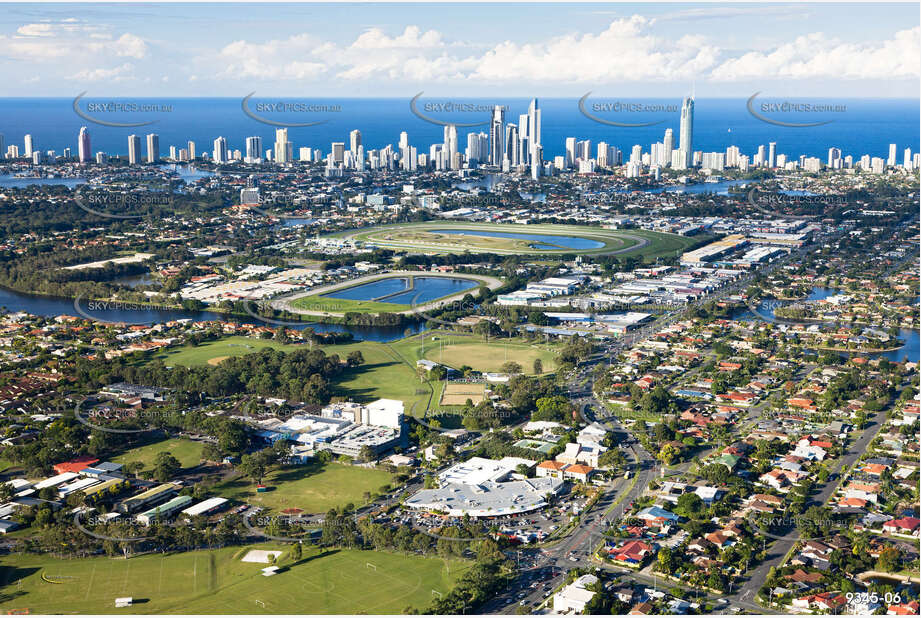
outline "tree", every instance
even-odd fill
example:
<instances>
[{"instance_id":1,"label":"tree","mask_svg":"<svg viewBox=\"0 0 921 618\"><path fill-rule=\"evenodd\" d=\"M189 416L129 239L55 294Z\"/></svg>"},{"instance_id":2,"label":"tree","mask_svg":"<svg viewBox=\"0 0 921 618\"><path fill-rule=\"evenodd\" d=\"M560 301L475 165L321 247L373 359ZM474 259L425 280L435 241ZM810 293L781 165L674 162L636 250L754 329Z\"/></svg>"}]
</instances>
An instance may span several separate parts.
<instances>
[{"instance_id":1,"label":"tree","mask_svg":"<svg viewBox=\"0 0 921 618\"><path fill-rule=\"evenodd\" d=\"M537 409L532 415L532 420L539 421L560 421L564 420L570 410L570 405L568 400L564 396L557 395L550 397L542 397L536 400L536 405Z\"/></svg>"},{"instance_id":2,"label":"tree","mask_svg":"<svg viewBox=\"0 0 921 618\"><path fill-rule=\"evenodd\" d=\"M182 467L180 462L168 452L161 452L156 456L154 464L154 476L159 482L164 483L174 476Z\"/></svg>"},{"instance_id":3,"label":"tree","mask_svg":"<svg viewBox=\"0 0 921 618\"><path fill-rule=\"evenodd\" d=\"M543 364L540 358L535 358L533 362L533 370L534 374L539 375L543 373Z\"/></svg>"},{"instance_id":4,"label":"tree","mask_svg":"<svg viewBox=\"0 0 921 618\"><path fill-rule=\"evenodd\" d=\"M513 375L522 373L522 367L519 363L512 361L508 361L503 364L500 369L502 373Z\"/></svg>"},{"instance_id":5,"label":"tree","mask_svg":"<svg viewBox=\"0 0 921 618\"><path fill-rule=\"evenodd\" d=\"M900 555L899 549L895 547L891 547L884 549L880 554L876 566L876 570L889 573L895 572L898 568Z\"/></svg>"},{"instance_id":6,"label":"tree","mask_svg":"<svg viewBox=\"0 0 921 618\"><path fill-rule=\"evenodd\" d=\"M660 572L671 575L675 567L675 560L671 549L667 547L662 547L657 554L657 561Z\"/></svg>"},{"instance_id":7,"label":"tree","mask_svg":"<svg viewBox=\"0 0 921 618\"><path fill-rule=\"evenodd\" d=\"M357 350L350 352L347 358L347 364L351 367L355 367L360 365L364 363L364 359L362 354L360 350Z\"/></svg>"},{"instance_id":8,"label":"tree","mask_svg":"<svg viewBox=\"0 0 921 618\"><path fill-rule=\"evenodd\" d=\"M252 478L259 484L265 475L266 471L266 464L260 452L255 454L244 454L241 458L238 468L243 474Z\"/></svg>"},{"instance_id":9,"label":"tree","mask_svg":"<svg viewBox=\"0 0 921 618\"><path fill-rule=\"evenodd\" d=\"M692 519L697 519L705 513L706 508L701 498L694 492L685 493L678 497L675 510L676 514Z\"/></svg>"},{"instance_id":10,"label":"tree","mask_svg":"<svg viewBox=\"0 0 921 618\"><path fill-rule=\"evenodd\" d=\"M359 459L363 462L369 462L375 459L376 455L375 450L368 445L363 445L359 452Z\"/></svg>"},{"instance_id":11,"label":"tree","mask_svg":"<svg viewBox=\"0 0 921 618\"><path fill-rule=\"evenodd\" d=\"M671 465L676 460L680 453L674 445L670 444L665 444L660 450L660 451L656 457L666 465Z\"/></svg>"}]
</instances>

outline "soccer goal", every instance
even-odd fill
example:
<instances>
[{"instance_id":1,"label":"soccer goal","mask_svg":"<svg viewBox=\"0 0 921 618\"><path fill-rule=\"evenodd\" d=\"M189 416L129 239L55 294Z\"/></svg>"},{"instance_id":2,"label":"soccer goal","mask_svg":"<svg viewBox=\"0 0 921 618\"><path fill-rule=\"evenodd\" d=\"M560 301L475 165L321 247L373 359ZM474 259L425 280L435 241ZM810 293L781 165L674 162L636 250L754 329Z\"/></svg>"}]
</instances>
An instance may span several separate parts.
<instances>
[{"instance_id":1,"label":"soccer goal","mask_svg":"<svg viewBox=\"0 0 921 618\"><path fill-rule=\"evenodd\" d=\"M377 566L371 563L366 563L366 568L374 570L376 573L377 571Z\"/></svg>"},{"instance_id":2,"label":"soccer goal","mask_svg":"<svg viewBox=\"0 0 921 618\"><path fill-rule=\"evenodd\" d=\"M432 593L431 596L433 597L437 596L439 599L443 598L443 594L436 590L432 589L431 592Z\"/></svg>"}]
</instances>

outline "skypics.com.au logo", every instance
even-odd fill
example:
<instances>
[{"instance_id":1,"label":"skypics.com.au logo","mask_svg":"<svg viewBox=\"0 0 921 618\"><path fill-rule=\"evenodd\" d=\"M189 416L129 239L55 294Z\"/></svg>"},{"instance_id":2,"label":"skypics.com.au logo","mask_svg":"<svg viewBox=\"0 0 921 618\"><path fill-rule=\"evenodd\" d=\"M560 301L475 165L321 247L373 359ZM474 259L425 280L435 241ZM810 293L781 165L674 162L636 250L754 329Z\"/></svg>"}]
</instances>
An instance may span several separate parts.
<instances>
[{"instance_id":1,"label":"skypics.com.au logo","mask_svg":"<svg viewBox=\"0 0 921 618\"><path fill-rule=\"evenodd\" d=\"M100 116L107 115L111 118L117 117L126 118L141 115L145 118L149 118L151 114L170 113L174 111L173 104L146 101L124 100L115 100L83 101L86 90L75 97L72 103L72 107L77 116L89 122L104 126L118 128L131 128L151 125L160 121L155 119L148 119L131 122L117 122L113 120L103 120ZM81 103L85 103L86 110L81 109Z\"/></svg>"},{"instance_id":2,"label":"skypics.com.au logo","mask_svg":"<svg viewBox=\"0 0 921 618\"><path fill-rule=\"evenodd\" d=\"M832 123L832 119L809 122L795 122L780 120L766 114L798 114L800 118L804 115L815 114L842 113L847 111L847 105L822 102L803 102L786 100L771 102L761 102L756 105L754 100L761 94L760 91L753 94L747 101L746 106L750 114L760 121L778 126L793 128L805 128L822 126Z\"/></svg>"},{"instance_id":3,"label":"skypics.com.au logo","mask_svg":"<svg viewBox=\"0 0 921 618\"><path fill-rule=\"evenodd\" d=\"M451 114L474 114L487 115L494 112L497 108L507 113L509 107L504 105L445 100L429 101L421 104L421 111L419 100L425 92L420 92L410 99L409 105L411 113L423 121L440 126L453 126L459 128L470 128L489 124L489 120L477 122L459 122L435 117L430 114L441 114L446 117Z\"/></svg>"},{"instance_id":4,"label":"skypics.com.au logo","mask_svg":"<svg viewBox=\"0 0 921 618\"><path fill-rule=\"evenodd\" d=\"M592 93L588 92L578 102L579 111L588 118L598 123L610 126L630 128L655 126L664 123L665 119L653 121L635 123L612 120L597 115L598 113L609 114L644 114L648 113L661 114L674 114L680 112L680 106L673 104L624 101L595 102L591 104L591 113L585 103Z\"/></svg>"},{"instance_id":5,"label":"skypics.com.au logo","mask_svg":"<svg viewBox=\"0 0 921 618\"><path fill-rule=\"evenodd\" d=\"M73 199L77 206L88 213L101 217L128 220L144 218L157 208L171 208L174 202L174 195L164 192L134 191L91 190L76 189L73 195Z\"/></svg>"},{"instance_id":6,"label":"skypics.com.au logo","mask_svg":"<svg viewBox=\"0 0 921 618\"><path fill-rule=\"evenodd\" d=\"M80 293L74 300L74 310L82 317L91 321L112 324L145 324L154 322L158 319L154 314L159 311L173 311L177 308L164 305L140 303L131 301L109 300L83 300L84 293ZM139 320L135 322L128 319L126 314L137 314Z\"/></svg>"},{"instance_id":7,"label":"skypics.com.au logo","mask_svg":"<svg viewBox=\"0 0 921 618\"><path fill-rule=\"evenodd\" d=\"M302 118L304 114L317 114L324 115L342 112L342 106L334 103L311 103L301 100L285 100L281 99L257 101L251 102L256 93L254 91L245 96L241 101L241 109L246 116L261 123L271 126L282 128L312 127L329 122L330 118L306 121L293 119Z\"/></svg>"}]
</instances>

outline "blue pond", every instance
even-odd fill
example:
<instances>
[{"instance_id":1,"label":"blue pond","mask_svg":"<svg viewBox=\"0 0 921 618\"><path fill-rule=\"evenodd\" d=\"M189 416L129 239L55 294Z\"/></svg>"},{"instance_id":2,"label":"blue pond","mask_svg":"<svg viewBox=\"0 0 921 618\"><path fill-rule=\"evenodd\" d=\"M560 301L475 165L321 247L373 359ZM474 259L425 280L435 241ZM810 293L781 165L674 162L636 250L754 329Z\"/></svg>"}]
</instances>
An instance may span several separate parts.
<instances>
[{"instance_id":1,"label":"blue pond","mask_svg":"<svg viewBox=\"0 0 921 618\"><path fill-rule=\"evenodd\" d=\"M442 277L414 276L412 286L408 277L392 277L324 294L323 297L350 300L368 301L372 300L395 304L420 304L465 291L478 286L476 282L469 279Z\"/></svg>"},{"instance_id":2,"label":"blue pond","mask_svg":"<svg viewBox=\"0 0 921 618\"><path fill-rule=\"evenodd\" d=\"M432 233L479 236L487 237L519 239L533 241L530 247L541 250L560 250L560 247L577 250L593 249L605 247L603 242L578 237L520 233L451 229L430 230Z\"/></svg>"}]
</instances>

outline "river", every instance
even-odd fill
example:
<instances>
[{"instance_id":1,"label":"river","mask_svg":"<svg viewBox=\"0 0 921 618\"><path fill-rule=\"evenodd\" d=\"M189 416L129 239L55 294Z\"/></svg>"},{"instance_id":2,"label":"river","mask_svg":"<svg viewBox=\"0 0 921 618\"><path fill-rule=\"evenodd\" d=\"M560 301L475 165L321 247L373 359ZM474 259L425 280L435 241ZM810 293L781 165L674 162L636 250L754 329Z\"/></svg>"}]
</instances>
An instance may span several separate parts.
<instances>
[{"instance_id":1,"label":"river","mask_svg":"<svg viewBox=\"0 0 921 618\"><path fill-rule=\"evenodd\" d=\"M247 324L274 326L251 317L229 315L211 311L189 311L180 309L140 308L105 309L105 320L133 324L151 324L183 319L202 321L219 320ZM31 295L0 288L0 307L9 312L23 311L30 314L51 317L62 315L78 316L73 299ZM305 322L288 328L299 330L310 327L318 333L331 332L349 332L357 340L384 342L394 341L403 337L405 330L409 328L414 332L421 332L424 328L424 324L420 323L407 326L358 326ZM86 311L87 301L81 301L80 306Z\"/></svg>"},{"instance_id":2,"label":"river","mask_svg":"<svg viewBox=\"0 0 921 618\"><path fill-rule=\"evenodd\" d=\"M879 353L865 354L871 358L882 357L894 362L899 362L908 359L918 362L921 355L921 335L918 330L901 328L898 331L898 338L905 344L898 349ZM758 315L771 320L775 319L775 309L788 303L771 299L761 301L757 309ZM821 300L842 292L835 289L816 286L811 289L805 300ZM738 311L731 316L733 319L747 321L759 319L750 309L746 308ZM782 320L783 323L797 323L791 320ZM843 356L849 354L842 351Z\"/></svg>"}]
</instances>

